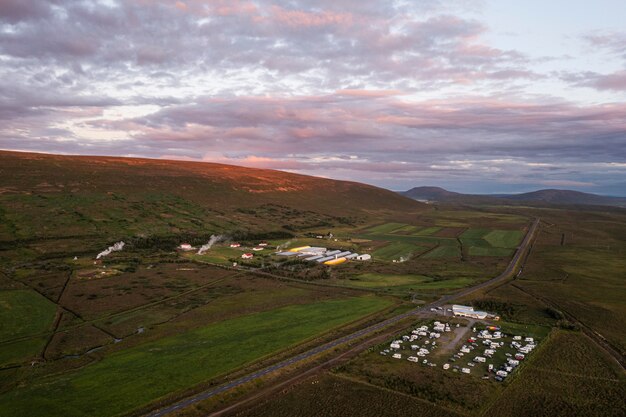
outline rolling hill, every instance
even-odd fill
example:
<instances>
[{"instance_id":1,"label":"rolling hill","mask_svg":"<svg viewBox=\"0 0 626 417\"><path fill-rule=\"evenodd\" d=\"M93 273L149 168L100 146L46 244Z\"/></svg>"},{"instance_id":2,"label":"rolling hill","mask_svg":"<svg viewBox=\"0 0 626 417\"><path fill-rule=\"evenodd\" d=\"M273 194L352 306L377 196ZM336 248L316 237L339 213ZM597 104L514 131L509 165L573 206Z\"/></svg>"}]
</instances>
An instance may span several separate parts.
<instances>
[{"instance_id":1,"label":"rolling hill","mask_svg":"<svg viewBox=\"0 0 626 417\"><path fill-rule=\"evenodd\" d=\"M405 196L416 200L466 204L518 204L525 203L564 205L595 205L626 206L626 198L605 196L569 190L549 189L539 190L531 192L518 194L488 195L463 194L449 191L439 187L424 186L422 187L415 187L407 191L399 193Z\"/></svg>"},{"instance_id":2,"label":"rolling hill","mask_svg":"<svg viewBox=\"0 0 626 417\"><path fill-rule=\"evenodd\" d=\"M211 163L96 156L68 156L0 151L0 241L91 235L114 238L132 235L148 236L187 233L203 233L238 230L257 231L289 231L359 222L374 216L379 217L394 212L413 212L423 210L424 205L390 191L359 183L333 180L264 169L257 169Z\"/></svg>"}]
</instances>

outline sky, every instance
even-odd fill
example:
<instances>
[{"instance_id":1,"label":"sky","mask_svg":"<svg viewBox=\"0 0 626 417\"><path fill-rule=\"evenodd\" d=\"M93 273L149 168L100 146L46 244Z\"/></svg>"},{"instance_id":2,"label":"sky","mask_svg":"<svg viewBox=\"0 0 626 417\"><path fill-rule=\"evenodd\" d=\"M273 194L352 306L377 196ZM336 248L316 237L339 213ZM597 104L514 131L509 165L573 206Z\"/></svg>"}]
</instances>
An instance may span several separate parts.
<instances>
[{"instance_id":1,"label":"sky","mask_svg":"<svg viewBox=\"0 0 626 417\"><path fill-rule=\"evenodd\" d=\"M626 1L401 0L397 1L329 0L249 1L245 0L93 0L1 0L0 5L0 149L68 154L133 156L205 161L281 170L368 183L399 191L428 184L468 193L523 192L543 188L572 189L601 194L626 195Z\"/></svg>"}]
</instances>

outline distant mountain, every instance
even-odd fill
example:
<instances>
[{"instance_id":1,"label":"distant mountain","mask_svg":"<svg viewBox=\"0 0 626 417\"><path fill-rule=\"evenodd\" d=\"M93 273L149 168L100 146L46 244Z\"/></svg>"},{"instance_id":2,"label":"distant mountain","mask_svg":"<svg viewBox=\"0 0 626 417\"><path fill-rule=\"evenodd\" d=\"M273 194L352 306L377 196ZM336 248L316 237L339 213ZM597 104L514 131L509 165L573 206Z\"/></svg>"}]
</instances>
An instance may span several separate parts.
<instances>
[{"instance_id":1,"label":"distant mountain","mask_svg":"<svg viewBox=\"0 0 626 417\"><path fill-rule=\"evenodd\" d=\"M407 197L412 198L416 200L435 201L444 201L448 199L452 199L457 198L463 196L463 194L446 190L440 187L428 186L423 186L421 187L416 187L402 193L401 194Z\"/></svg>"},{"instance_id":2,"label":"distant mountain","mask_svg":"<svg viewBox=\"0 0 626 417\"><path fill-rule=\"evenodd\" d=\"M546 189L526 193L516 194L485 195L465 194L449 191L439 187L425 186L413 188L400 194L419 201L428 201L467 204L511 204L534 203L557 205L602 205L626 207L626 198L605 196L570 190Z\"/></svg>"}]
</instances>

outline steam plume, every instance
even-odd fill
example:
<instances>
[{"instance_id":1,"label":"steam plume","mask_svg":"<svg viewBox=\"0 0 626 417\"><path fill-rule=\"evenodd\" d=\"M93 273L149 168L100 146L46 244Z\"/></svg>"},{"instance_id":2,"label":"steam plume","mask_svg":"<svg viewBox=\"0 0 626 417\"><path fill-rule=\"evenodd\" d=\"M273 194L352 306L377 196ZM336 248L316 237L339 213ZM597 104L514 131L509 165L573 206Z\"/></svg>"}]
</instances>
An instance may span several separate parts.
<instances>
[{"instance_id":1,"label":"steam plume","mask_svg":"<svg viewBox=\"0 0 626 417\"><path fill-rule=\"evenodd\" d=\"M200 247L197 253L199 255L201 255L208 250L216 243L224 239L224 236L220 235L211 235L211 236L208 242L204 245Z\"/></svg>"},{"instance_id":2,"label":"steam plume","mask_svg":"<svg viewBox=\"0 0 626 417\"><path fill-rule=\"evenodd\" d=\"M111 253L115 251L121 251L125 245L125 242L121 241L120 241L111 246L97 255L96 259L100 259L103 257L107 256Z\"/></svg>"}]
</instances>

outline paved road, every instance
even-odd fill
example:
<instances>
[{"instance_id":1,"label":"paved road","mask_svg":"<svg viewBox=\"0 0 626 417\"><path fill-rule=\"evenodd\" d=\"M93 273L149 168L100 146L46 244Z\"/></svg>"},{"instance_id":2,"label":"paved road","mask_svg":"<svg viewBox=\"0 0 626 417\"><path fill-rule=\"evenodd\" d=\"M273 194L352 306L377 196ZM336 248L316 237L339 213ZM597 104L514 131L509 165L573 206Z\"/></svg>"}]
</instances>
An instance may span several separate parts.
<instances>
[{"instance_id":1,"label":"paved road","mask_svg":"<svg viewBox=\"0 0 626 417\"><path fill-rule=\"evenodd\" d=\"M534 236L540 220L536 218L505 271L496 277L477 285L443 297L437 301L393 317L327 343L255 372L234 380L212 389L207 390L180 401L170 406L164 407L147 415L147 417L161 417L192 405L262 377L273 372L290 366L298 362L303 361L321 353L348 342L352 341L396 323L408 317L427 311L431 308L441 306L456 298L467 295L473 292L490 286L509 277L516 269L519 261L525 253L528 246Z\"/></svg>"}]
</instances>

